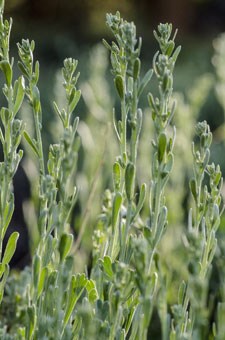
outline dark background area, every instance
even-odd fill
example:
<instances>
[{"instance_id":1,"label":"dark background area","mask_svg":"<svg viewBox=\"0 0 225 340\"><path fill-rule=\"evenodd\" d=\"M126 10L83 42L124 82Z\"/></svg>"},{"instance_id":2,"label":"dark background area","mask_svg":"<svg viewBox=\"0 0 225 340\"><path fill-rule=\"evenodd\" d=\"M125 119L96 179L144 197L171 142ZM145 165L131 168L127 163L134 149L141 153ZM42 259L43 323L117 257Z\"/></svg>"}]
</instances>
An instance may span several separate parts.
<instances>
[{"instance_id":1,"label":"dark background area","mask_svg":"<svg viewBox=\"0 0 225 340\"><path fill-rule=\"evenodd\" d=\"M13 16L12 48L23 38L35 39L36 44L35 57L39 60L41 65L40 88L43 89L42 93L48 93L48 100L43 97L43 105L48 107L48 101L51 97L52 81L56 69L61 68L63 59L67 57L72 57L79 60L79 68L81 72L81 79L87 77L86 57L91 47L97 43L101 42L102 38L110 39L110 33L105 24L105 16L108 11L114 13L119 10L123 18L134 21L137 28L137 35L143 37L142 59L146 64L146 68L151 67L151 60L157 48L152 32L160 22L171 22L174 28L178 28L177 43L182 45L182 53L180 54L176 71L174 90L188 90L192 84L193 79L204 73L213 70L211 61L213 53L212 41L221 32L225 31L225 0L142 0L138 1L132 0L41 0L6 0L6 16Z\"/></svg>"},{"instance_id":2,"label":"dark background area","mask_svg":"<svg viewBox=\"0 0 225 340\"><path fill-rule=\"evenodd\" d=\"M182 52L177 63L183 68L184 74L187 65L188 70L185 83L182 76L176 76L175 89L186 89L192 84L193 78L211 69L211 60L213 52L212 41L219 33L225 31L225 0L142 0L138 1L132 0L43 0L6 0L6 16L13 16L12 47L23 38L35 39L36 45L36 58L40 60L43 69L47 66L46 77L51 78L51 71L55 72L55 69L61 67L63 58L70 56L80 61L82 71L81 76L85 78L86 67L82 67L85 62L84 54L95 44L101 42L102 38L110 39L110 33L105 24L105 16L108 11L114 13L119 10L123 18L134 21L137 27L137 35L143 38L142 60L151 61L152 57L156 50L152 32L160 22L171 22L174 28L178 28L177 43L182 44Z\"/></svg>"},{"instance_id":3,"label":"dark background area","mask_svg":"<svg viewBox=\"0 0 225 340\"><path fill-rule=\"evenodd\" d=\"M26 30L36 24L47 26L55 31L68 32L73 35L77 39L83 41L84 38L89 41L97 39L102 36L103 31L105 30L104 21L105 13L119 10L122 16L130 20L134 20L143 32L147 32L153 28L157 24L162 21L167 21L171 22L178 27L180 31L186 34L202 35L214 34L225 29L225 2L222 0L162 0L155 1L151 0L142 0L138 1L132 0L94 0L38 0L6 0L6 12L13 16Z\"/></svg>"}]
</instances>

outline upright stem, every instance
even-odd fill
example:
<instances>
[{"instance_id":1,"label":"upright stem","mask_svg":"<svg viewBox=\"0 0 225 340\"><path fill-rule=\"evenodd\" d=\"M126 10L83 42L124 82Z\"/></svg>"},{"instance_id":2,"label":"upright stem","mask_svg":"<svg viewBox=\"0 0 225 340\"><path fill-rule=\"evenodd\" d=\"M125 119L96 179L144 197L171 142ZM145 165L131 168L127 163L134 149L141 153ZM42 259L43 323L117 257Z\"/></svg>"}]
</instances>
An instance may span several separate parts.
<instances>
[{"instance_id":1,"label":"upright stem","mask_svg":"<svg viewBox=\"0 0 225 340\"><path fill-rule=\"evenodd\" d=\"M127 119L126 104L125 97L124 97L121 102L121 107L122 125L122 130L121 147L121 156L123 160L123 156L126 155L127 151L126 142L127 144ZM124 89L125 87L125 80L124 82Z\"/></svg>"},{"instance_id":2,"label":"upright stem","mask_svg":"<svg viewBox=\"0 0 225 340\"><path fill-rule=\"evenodd\" d=\"M132 104L131 121L133 122L134 126L131 127L132 131L131 136L131 161L134 165L136 164L137 156L138 141L137 130L137 107L138 103L137 86L137 80L134 80L133 87L133 100Z\"/></svg>"},{"instance_id":3,"label":"upright stem","mask_svg":"<svg viewBox=\"0 0 225 340\"><path fill-rule=\"evenodd\" d=\"M39 154L39 162L40 176L41 174L40 178L45 175L44 154L43 156L43 147L41 133L40 122L38 117L38 113L36 112L34 112L34 118L35 126L37 141L38 148Z\"/></svg>"},{"instance_id":4,"label":"upright stem","mask_svg":"<svg viewBox=\"0 0 225 340\"><path fill-rule=\"evenodd\" d=\"M120 260L126 263L126 259L127 241L129 233L130 223L131 225L132 211L132 202L129 202L128 205L126 220L125 230L124 233L124 237L122 241L122 248L120 256Z\"/></svg>"},{"instance_id":5,"label":"upright stem","mask_svg":"<svg viewBox=\"0 0 225 340\"><path fill-rule=\"evenodd\" d=\"M152 232L153 238L154 240L156 235L158 224L158 219L160 210L161 202L161 197L162 193L161 182L160 174L158 174L158 178L156 184L155 197L154 214L152 228Z\"/></svg>"}]
</instances>

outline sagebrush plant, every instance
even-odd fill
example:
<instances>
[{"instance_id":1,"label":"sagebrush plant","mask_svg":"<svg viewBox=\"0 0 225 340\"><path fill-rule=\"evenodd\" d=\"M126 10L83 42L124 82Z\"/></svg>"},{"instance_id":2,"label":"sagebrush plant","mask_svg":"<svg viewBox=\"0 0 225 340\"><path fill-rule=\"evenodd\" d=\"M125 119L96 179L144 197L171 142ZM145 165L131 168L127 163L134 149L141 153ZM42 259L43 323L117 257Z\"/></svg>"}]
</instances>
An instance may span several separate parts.
<instances>
[{"instance_id":1,"label":"sagebrush plant","mask_svg":"<svg viewBox=\"0 0 225 340\"><path fill-rule=\"evenodd\" d=\"M1 308L0 339L145 339L149 337L167 339L204 339L208 337L222 339L224 335L224 287L221 291L217 316L210 311L210 278L214 256L218 249L216 233L219 227L223 210L221 192L223 183L220 168L210 161L210 146L213 138L206 121L197 124L195 132L198 139L188 146L193 153L193 175L190 181L190 191L193 201L185 228L181 231L183 243L182 250L184 260L176 294L178 298L168 299L169 291L174 291L171 273L174 268L166 268L163 249L163 238L173 227L170 218L170 197L175 177L170 182L174 161L179 155L175 148L176 130L174 125L175 102L173 98L173 71L181 48L175 46L175 36L171 24L160 24L154 34L160 48L153 58L152 68L142 77L141 60L141 39L137 37L134 23L123 20L118 11L115 15L107 14L106 22L115 40L110 44L104 40L104 44L110 53L111 69L121 109L114 111L112 117L115 135L119 146L119 153L111 167L113 187L108 187L103 194L102 210L97 221L93 222L89 210L100 206L94 202L97 182L103 161L110 163L112 156L107 155L107 145L103 147L96 159L86 159L87 176L94 172L87 205L82 207L83 218L75 241L71 216L77 199L77 163L80 141L78 133L83 137L88 128L85 124L91 124L91 117L78 128L79 119L73 114L82 93L78 88L77 60L65 58L62 69L62 87L57 86L57 90L64 93L64 102L54 101L53 106L61 126L60 135L55 137L46 156L43 151L41 98L39 88L39 63L35 59L35 41L23 40L17 45L19 57L18 65L21 75L14 81L13 60L9 54L10 32L13 20L3 20L4 1L0 1L0 68L6 80L2 90L6 100L0 112L1 123L0 134L3 156L0 166L0 181L1 185L0 202L0 296ZM36 207L36 226L39 238L33 252L31 265L21 272L15 274L9 272L9 264L15 250L19 235L16 231L9 236L4 252L2 247L5 234L11 220L14 207L12 180L23 155L20 145L22 138L32 150L38 174L38 187ZM94 101L99 95L95 85L99 82L103 87L98 70L104 75L105 69L94 62L89 82L83 85L84 97L98 122L93 123L99 132L107 121L106 112L112 104L109 97L101 101L94 107ZM77 272L76 256L88 223L95 224L89 230L92 234L92 262L88 271ZM158 95L148 94L149 109L144 111L140 107L140 99L153 76L157 77ZM34 130L32 134L24 121L16 117L25 100L29 102L33 115ZM146 164L138 164L143 157L148 158L150 183L144 183L137 170ZM141 134L145 114L150 115L152 120L151 135L146 142ZM194 114L188 124L187 141L194 138L191 127L194 123ZM150 144L149 153L140 157L140 147L146 143ZM82 145L89 157L93 156L95 148L88 154L88 143ZM157 313L160 321L154 330L154 320ZM184 182L184 174L179 179L179 184ZM182 205L180 200L176 206L179 210ZM176 229L182 219L179 215ZM185 161L189 169L191 161ZM110 144L106 137L104 144ZM177 218L174 213L172 221ZM81 199L83 205L86 199Z\"/></svg>"},{"instance_id":2,"label":"sagebrush plant","mask_svg":"<svg viewBox=\"0 0 225 340\"><path fill-rule=\"evenodd\" d=\"M19 150L19 146L24 128L23 122L16 117L22 103L25 91L24 77L19 77L17 80L13 81L13 59L10 58L9 53L9 38L12 25L12 20L3 20L3 4L1 4L0 15L1 36L0 53L0 68L5 77L5 83L2 90L6 100L6 106L1 108L1 122L0 137L3 154L3 160L0 164L0 180L1 184L0 207L0 256L1 260L0 269L0 275L1 279L0 288L0 302L2 299L5 285L9 272L9 263L15 251L17 240L20 235L16 232L12 233L7 243L4 255L2 251L3 240L13 214L14 206L14 198L12 186L12 180L23 154L22 150Z\"/></svg>"}]
</instances>

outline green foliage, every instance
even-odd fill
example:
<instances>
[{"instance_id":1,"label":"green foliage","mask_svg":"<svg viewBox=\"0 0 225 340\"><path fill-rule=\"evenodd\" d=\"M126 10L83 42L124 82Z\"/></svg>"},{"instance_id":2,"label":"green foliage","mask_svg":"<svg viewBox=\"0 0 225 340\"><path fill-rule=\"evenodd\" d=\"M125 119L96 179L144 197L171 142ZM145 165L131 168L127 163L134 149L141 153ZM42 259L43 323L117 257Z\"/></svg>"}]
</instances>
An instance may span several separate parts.
<instances>
[{"instance_id":1,"label":"green foliage","mask_svg":"<svg viewBox=\"0 0 225 340\"><path fill-rule=\"evenodd\" d=\"M224 339L224 266L218 254L225 254L223 241L217 242L223 216L222 197L223 182L220 167L210 160L210 148L213 137L209 127L205 121L197 124L194 135L193 129L198 111L211 85L211 79L206 77L192 89L188 104L180 94L176 95L181 118L176 118L173 90L173 72L181 47L176 47L172 24L160 24L154 34L160 49L154 56L152 68L143 75L141 59L141 39L136 37L136 25L122 19L119 13L107 14L106 22L116 40L110 43L103 41L110 53L111 70L119 103L115 110L111 110L112 103L104 78L107 60L99 46L91 55L90 79L83 85L84 99L92 115L82 122L73 115L82 93L77 88L78 75L77 70L78 62L71 58L65 59L61 73L61 88L56 84L58 94L53 104L59 135L55 134L55 142L49 145L48 155L43 151L42 122L43 112L39 87L39 62L34 60L35 42L23 39L18 45L19 60L18 66L22 75L14 81L13 61L9 55L9 44L12 21L3 20L4 2L0 2L0 69L6 80L2 90L7 103L0 111L1 124L0 136L3 152L3 160L0 164L0 296L1 310L0 339L132 339L146 339L153 334L162 339L205 339L213 336L217 339ZM10 272L9 265L16 248L19 232L14 232L10 235L3 254L3 241L14 211L14 200L12 181L24 152L18 149L22 140L30 148L37 175L34 227L38 236L33 248L31 266L19 273ZM72 213L76 204L78 183L89 183L80 194L82 204L77 237L74 242ZM92 250L92 260L89 273L79 263L84 245L83 240L89 232L92 237ZM148 93L149 108L145 110L140 109L140 99L152 76L156 77L158 94ZM30 105L34 127L34 132L17 115L23 110L25 97ZM192 170L189 182L190 207L187 219L182 211L184 192L183 185ZM220 271L220 289L217 295L209 290L215 265ZM77 162L80 140L81 136L84 154L83 177L77 170ZM111 127L106 130L107 111L113 111L111 118L119 148L112 142ZM102 207L99 215L99 202L104 188L103 181L109 185L102 198ZM185 118L184 111L190 115L183 130L181 120ZM154 331L154 319L157 314L160 322ZM97 144L105 144L97 156ZM192 153L193 161L186 157L183 152ZM175 142L177 124L178 147ZM143 172L149 176L145 184ZM88 182L88 176L93 177L93 183ZM172 236L172 251L168 248ZM103 174L102 184L97 183ZM217 308L217 314L210 313ZM203 90L198 97L199 88ZM108 183L111 176L112 185Z\"/></svg>"}]
</instances>

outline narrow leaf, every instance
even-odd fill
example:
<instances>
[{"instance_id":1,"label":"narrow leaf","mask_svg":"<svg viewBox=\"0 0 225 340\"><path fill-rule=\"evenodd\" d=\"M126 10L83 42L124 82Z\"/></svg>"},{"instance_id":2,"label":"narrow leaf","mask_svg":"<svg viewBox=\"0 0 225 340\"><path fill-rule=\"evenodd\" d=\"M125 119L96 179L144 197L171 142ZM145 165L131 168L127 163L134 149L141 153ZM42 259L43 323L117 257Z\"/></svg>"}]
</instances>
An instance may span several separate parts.
<instances>
[{"instance_id":1,"label":"narrow leaf","mask_svg":"<svg viewBox=\"0 0 225 340\"><path fill-rule=\"evenodd\" d=\"M74 119L73 126L73 133L75 134L77 130L79 121L79 117L77 117Z\"/></svg>"},{"instance_id":2,"label":"narrow leaf","mask_svg":"<svg viewBox=\"0 0 225 340\"><path fill-rule=\"evenodd\" d=\"M2 233L4 234L2 236L3 238L8 227L12 217L14 210L14 198L12 193L8 202L6 202L5 209L3 215L4 213L3 225L3 229Z\"/></svg>"},{"instance_id":3,"label":"narrow leaf","mask_svg":"<svg viewBox=\"0 0 225 340\"><path fill-rule=\"evenodd\" d=\"M53 103L53 107L57 115L58 115L64 125L64 121L65 123L63 116L62 118L62 114L55 101Z\"/></svg>"},{"instance_id":4,"label":"narrow leaf","mask_svg":"<svg viewBox=\"0 0 225 340\"><path fill-rule=\"evenodd\" d=\"M18 66L20 70L24 77L25 76L27 78L29 78L29 74L26 68L22 62L20 61L18 61Z\"/></svg>"},{"instance_id":5,"label":"narrow leaf","mask_svg":"<svg viewBox=\"0 0 225 340\"><path fill-rule=\"evenodd\" d=\"M167 220L167 210L166 206L162 206L159 216L159 218L157 222L157 228L155 237L154 241L155 245L159 242L162 236L165 229L166 224Z\"/></svg>"},{"instance_id":6,"label":"narrow leaf","mask_svg":"<svg viewBox=\"0 0 225 340\"><path fill-rule=\"evenodd\" d=\"M143 183L140 190L139 198L135 213L133 217L134 220L137 217L141 210L144 204L145 199L146 195L146 185L147 184Z\"/></svg>"},{"instance_id":7,"label":"narrow leaf","mask_svg":"<svg viewBox=\"0 0 225 340\"><path fill-rule=\"evenodd\" d=\"M24 137L35 153L38 158L39 156L39 152L34 142L29 135L28 132L24 131L23 136L24 134Z\"/></svg>"},{"instance_id":8,"label":"narrow leaf","mask_svg":"<svg viewBox=\"0 0 225 340\"><path fill-rule=\"evenodd\" d=\"M0 282L0 304L1 304L4 292L4 288L9 274L9 267L10 266L6 265L4 270L4 274L3 277Z\"/></svg>"},{"instance_id":9,"label":"narrow leaf","mask_svg":"<svg viewBox=\"0 0 225 340\"><path fill-rule=\"evenodd\" d=\"M39 67L40 69L39 65L39 61L36 61L35 64L35 74L34 72L35 75L34 82L37 83L39 78Z\"/></svg>"},{"instance_id":10,"label":"narrow leaf","mask_svg":"<svg viewBox=\"0 0 225 340\"><path fill-rule=\"evenodd\" d=\"M59 246L60 260L61 262L64 261L64 260L70 251L71 247L72 247L73 239L73 235L71 234L63 234L61 237Z\"/></svg>"},{"instance_id":11,"label":"narrow leaf","mask_svg":"<svg viewBox=\"0 0 225 340\"><path fill-rule=\"evenodd\" d=\"M120 142L121 141L120 134L121 136L121 131L117 129L117 124L115 114L115 110L113 110L113 123L116 134L119 141Z\"/></svg>"},{"instance_id":12,"label":"narrow leaf","mask_svg":"<svg viewBox=\"0 0 225 340\"><path fill-rule=\"evenodd\" d=\"M178 46L174 52L171 58L172 58L174 65L176 61L179 54L181 50L181 46Z\"/></svg>"},{"instance_id":13,"label":"narrow leaf","mask_svg":"<svg viewBox=\"0 0 225 340\"><path fill-rule=\"evenodd\" d=\"M34 257L33 264L33 284L36 289L37 287L39 282L39 278L41 270L41 260L39 255L37 253Z\"/></svg>"},{"instance_id":14,"label":"narrow leaf","mask_svg":"<svg viewBox=\"0 0 225 340\"><path fill-rule=\"evenodd\" d=\"M39 113L41 108L40 99L40 93L38 88L35 84L32 89L33 101L33 106L35 113Z\"/></svg>"},{"instance_id":15,"label":"narrow leaf","mask_svg":"<svg viewBox=\"0 0 225 340\"><path fill-rule=\"evenodd\" d=\"M78 91L74 89L74 91L72 91L72 95L69 101L69 113L73 112L79 101L81 96L81 92L79 89Z\"/></svg>"},{"instance_id":16,"label":"narrow leaf","mask_svg":"<svg viewBox=\"0 0 225 340\"><path fill-rule=\"evenodd\" d=\"M174 157L172 153L169 153L167 157L167 162L164 168L164 171L168 173L170 173L172 169L174 162Z\"/></svg>"},{"instance_id":17,"label":"narrow leaf","mask_svg":"<svg viewBox=\"0 0 225 340\"><path fill-rule=\"evenodd\" d=\"M17 232L13 232L10 236L8 240L4 254L2 261L3 264L5 265L9 263L12 257L13 256L16 249L17 242L19 235L19 233Z\"/></svg>"},{"instance_id":18,"label":"narrow leaf","mask_svg":"<svg viewBox=\"0 0 225 340\"><path fill-rule=\"evenodd\" d=\"M143 91L150 81L153 74L153 70L151 68L145 75L142 80L139 86L138 91L138 97L140 97Z\"/></svg>"},{"instance_id":19,"label":"narrow leaf","mask_svg":"<svg viewBox=\"0 0 225 340\"><path fill-rule=\"evenodd\" d=\"M14 101L14 105L13 109L14 115L18 112L20 108L24 98L25 90L24 78L22 77L20 77L16 84L13 86L16 86L15 96Z\"/></svg>"},{"instance_id":20,"label":"narrow leaf","mask_svg":"<svg viewBox=\"0 0 225 340\"><path fill-rule=\"evenodd\" d=\"M136 127L137 131L137 135L138 137L141 131L142 125L142 119L143 121L142 116L143 118L142 110L139 108L137 111L137 129Z\"/></svg>"},{"instance_id":21,"label":"narrow leaf","mask_svg":"<svg viewBox=\"0 0 225 340\"><path fill-rule=\"evenodd\" d=\"M115 191L119 191L120 187L121 179L121 170L120 166L118 162L115 162L113 166L113 180Z\"/></svg>"},{"instance_id":22,"label":"narrow leaf","mask_svg":"<svg viewBox=\"0 0 225 340\"><path fill-rule=\"evenodd\" d=\"M123 79L121 75L117 75L115 78L115 80L114 80L117 91L119 95L120 99L123 99L125 95L125 91L124 86Z\"/></svg>"},{"instance_id":23,"label":"narrow leaf","mask_svg":"<svg viewBox=\"0 0 225 340\"><path fill-rule=\"evenodd\" d=\"M111 50L111 47L105 39L102 39L103 44L107 49Z\"/></svg>"},{"instance_id":24,"label":"narrow leaf","mask_svg":"<svg viewBox=\"0 0 225 340\"><path fill-rule=\"evenodd\" d=\"M3 72L5 76L7 86L9 87L11 85L12 79L12 70L11 66L9 62L5 60L2 60L0 63L0 68Z\"/></svg>"},{"instance_id":25,"label":"narrow leaf","mask_svg":"<svg viewBox=\"0 0 225 340\"><path fill-rule=\"evenodd\" d=\"M38 293L37 297L39 298L43 290L44 286L47 276L48 272L48 268L47 267L43 267L45 268L42 268L40 275L39 281L38 284Z\"/></svg>"},{"instance_id":26,"label":"narrow leaf","mask_svg":"<svg viewBox=\"0 0 225 340\"><path fill-rule=\"evenodd\" d=\"M125 171L125 187L127 198L129 201L132 200L134 193L134 187L135 171L135 167L133 163L128 163L128 164Z\"/></svg>"},{"instance_id":27,"label":"narrow leaf","mask_svg":"<svg viewBox=\"0 0 225 340\"><path fill-rule=\"evenodd\" d=\"M186 284L183 280L182 283L180 285L178 293L178 303L179 305L183 305L185 295L186 291Z\"/></svg>"},{"instance_id":28,"label":"narrow leaf","mask_svg":"<svg viewBox=\"0 0 225 340\"><path fill-rule=\"evenodd\" d=\"M115 229L118 219L120 210L122 203L122 197L121 193L117 192L115 196L113 201L112 214L112 226L113 230Z\"/></svg>"},{"instance_id":29,"label":"narrow leaf","mask_svg":"<svg viewBox=\"0 0 225 340\"><path fill-rule=\"evenodd\" d=\"M160 164L163 160L165 153L167 145L167 138L165 133L161 133L159 137L158 144L158 160Z\"/></svg>"},{"instance_id":30,"label":"narrow leaf","mask_svg":"<svg viewBox=\"0 0 225 340\"><path fill-rule=\"evenodd\" d=\"M197 201L197 197L198 195L197 190L196 181L194 178L190 180L189 184L191 192L195 201L196 203Z\"/></svg>"},{"instance_id":31,"label":"narrow leaf","mask_svg":"<svg viewBox=\"0 0 225 340\"><path fill-rule=\"evenodd\" d=\"M171 40L168 45L167 49L166 50L166 54L169 58L170 57L174 49L175 45L174 41Z\"/></svg>"},{"instance_id":32,"label":"narrow leaf","mask_svg":"<svg viewBox=\"0 0 225 340\"><path fill-rule=\"evenodd\" d=\"M138 79L139 75L140 75L141 63L141 62L139 58L136 58L134 64L133 72L133 76L134 80Z\"/></svg>"},{"instance_id":33,"label":"narrow leaf","mask_svg":"<svg viewBox=\"0 0 225 340\"><path fill-rule=\"evenodd\" d=\"M35 330L37 316L36 315L36 310L35 305L32 305L27 307L27 313L29 321L28 326L26 329L26 339L30 339L29 340L33 339L33 335Z\"/></svg>"}]
</instances>

